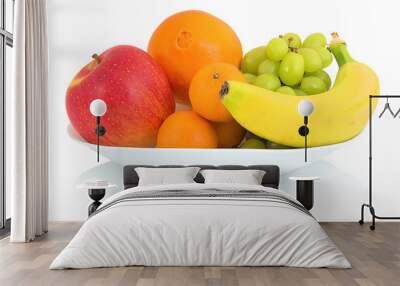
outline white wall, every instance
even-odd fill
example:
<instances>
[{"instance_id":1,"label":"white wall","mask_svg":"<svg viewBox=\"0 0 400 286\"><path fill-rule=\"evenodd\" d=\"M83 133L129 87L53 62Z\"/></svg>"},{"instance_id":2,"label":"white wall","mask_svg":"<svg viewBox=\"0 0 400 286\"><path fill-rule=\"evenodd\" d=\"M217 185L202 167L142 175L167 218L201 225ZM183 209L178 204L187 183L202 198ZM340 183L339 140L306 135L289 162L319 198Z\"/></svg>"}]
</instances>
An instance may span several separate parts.
<instances>
[{"instance_id":1,"label":"white wall","mask_svg":"<svg viewBox=\"0 0 400 286\"><path fill-rule=\"evenodd\" d=\"M151 33L161 20L176 11L188 9L200 9L208 11L229 23L239 35L245 50L263 44L272 37L285 32L296 32L303 35L320 30L326 34L337 30L347 42L354 57L369 64L380 76L383 93L400 93L399 83L400 39L397 32L400 22L398 15L399 7L396 1L320 1L316 0L288 1L216 1L150 0L146 1L68 0L50 0L48 4L50 48L50 98L49 102L50 124L50 220L83 220L86 216L86 207L90 202L85 191L76 190L75 185L87 177L103 177L121 185L121 166L103 159L104 164L98 166L95 161L95 152L86 145L72 140L67 131L69 123L65 108L65 91L73 75L90 60L90 55L118 44L131 44L145 49ZM368 134L364 133L350 144L345 144L320 160L283 175L281 188L293 193L295 184L287 179L289 175L301 174L321 176L321 180L316 185L316 200L313 214L322 221L359 220L359 205L367 199L368 175ZM400 134L400 119L376 121L374 128L376 141L374 149L377 160L374 179L375 193L374 198L379 215L399 215L400 194L398 170ZM270 153L255 153L251 151L213 151L212 155L206 151L191 153L187 151L164 153L163 158L157 153L138 152L132 163L236 163L240 164L270 163ZM285 162L299 159L288 156ZM400 107L400 101L395 105Z\"/></svg>"}]
</instances>

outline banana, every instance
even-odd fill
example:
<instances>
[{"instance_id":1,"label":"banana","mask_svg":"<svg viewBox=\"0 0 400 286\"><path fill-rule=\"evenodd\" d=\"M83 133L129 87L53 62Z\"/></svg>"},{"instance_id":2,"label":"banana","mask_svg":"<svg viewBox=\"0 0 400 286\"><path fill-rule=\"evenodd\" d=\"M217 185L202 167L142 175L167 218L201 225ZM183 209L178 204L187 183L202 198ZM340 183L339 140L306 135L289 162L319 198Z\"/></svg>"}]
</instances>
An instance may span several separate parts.
<instances>
[{"instance_id":1,"label":"banana","mask_svg":"<svg viewBox=\"0 0 400 286\"><path fill-rule=\"evenodd\" d=\"M310 132L307 139L310 147L329 145L346 141L356 136L361 132L368 121L369 115L369 94L379 94L379 79L373 70L365 64L354 61L351 57L344 42L340 39L336 33L332 33L333 38L330 44L330 48L339 66L339 70L334 85L331 90L321 94L302 96L296 96L278 93L245 83L234 81L227 81L221 89L222 102L238 123L251 132L258 136L279 144L295 147L304 147L304 138L299 135L298 130L303 124L303 118L297 111L298 103L306 98L314 103L314 111L309 118L309 125ZM375 100L371 108L374 110L379 100Z\"/></svg>"}]
</instances>

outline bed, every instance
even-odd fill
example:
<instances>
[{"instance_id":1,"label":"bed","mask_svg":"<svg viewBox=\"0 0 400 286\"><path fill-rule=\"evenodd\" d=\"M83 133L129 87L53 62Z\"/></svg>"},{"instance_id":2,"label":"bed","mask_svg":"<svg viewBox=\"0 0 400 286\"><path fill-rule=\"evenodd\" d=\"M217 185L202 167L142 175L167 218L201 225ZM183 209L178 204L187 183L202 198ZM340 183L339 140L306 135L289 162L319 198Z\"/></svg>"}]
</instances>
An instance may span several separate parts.
<instances>
[{"instance_id":1,"label":"bed","mask_svg":"<svg viewBox=\"0 0 400 286\"><path fill-rule=\"evenodd\" d=\"M238 166L197 166L202 169L239 170L265 170L260 185L205 183L200 172L194 179L194 183L142 186L138 186L139 179L136 167L157 167L130 165L124 167L124 190L106 199L100 207L84 224L72 240L50 265L50 269L112 267L136 265L153 266L276 266L309 267L350 268L349 262L309 212L291 196L279 189L279 167L272 165ZM161 166L169 168L181 166Z\"/></svg>"}]
</instances>

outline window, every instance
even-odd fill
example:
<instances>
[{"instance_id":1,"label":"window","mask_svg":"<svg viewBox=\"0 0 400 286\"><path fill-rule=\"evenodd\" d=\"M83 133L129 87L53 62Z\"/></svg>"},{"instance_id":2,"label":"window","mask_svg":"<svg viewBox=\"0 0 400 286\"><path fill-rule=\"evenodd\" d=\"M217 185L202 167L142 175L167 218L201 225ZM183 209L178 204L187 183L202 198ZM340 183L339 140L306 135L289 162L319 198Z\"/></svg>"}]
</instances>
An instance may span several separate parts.
<instances>
[{"instance_id":1,"label":"window","mask_svg":"<svg viewBox=\"0 0 400 286\"><path fill-rule=\"evenodd\" d=\"M5 182L5 135L5 100L6 96L11 90L11 78L12 56L13 38L14 6L14 0L0 0L0 235L6 231L8 231L10 214L9 205L9 194L6 193Z\"/></svg>"}]
</instances>

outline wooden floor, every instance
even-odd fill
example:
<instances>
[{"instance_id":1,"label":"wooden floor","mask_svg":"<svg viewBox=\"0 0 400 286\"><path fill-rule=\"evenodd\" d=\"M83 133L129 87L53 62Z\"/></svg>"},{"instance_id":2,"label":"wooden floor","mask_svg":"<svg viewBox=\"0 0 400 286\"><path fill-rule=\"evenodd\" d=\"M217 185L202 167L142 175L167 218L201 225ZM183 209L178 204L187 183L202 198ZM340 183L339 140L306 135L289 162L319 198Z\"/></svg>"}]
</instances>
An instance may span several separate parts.
<instances>
[{"instance_id":1,"label":"wooden floor","mask_svg":"<svg viewBox=\"0 0 400 286\"><path fill-rule=\"evenodd\" d=\"M321 224L351 262L354 268L348 270L332 269L311 269L276 267L134 267L91 269L85 270L48 270L48 266L80 227L80 223L52 223L48 235L32 243L26 244L10 244L7 238L0 241L0 286L37 285L67 286L84 285L132 285L143 286L164 285L168 286L191 285L222 285L231 286L240 285L244 286L279 285L295 286L300 285L380 285L385 286L400 285L400 223L379 223L375 232L371 232L367 225L361 226L356 223L327 223Z\"/></svg>"}]
</instances>

